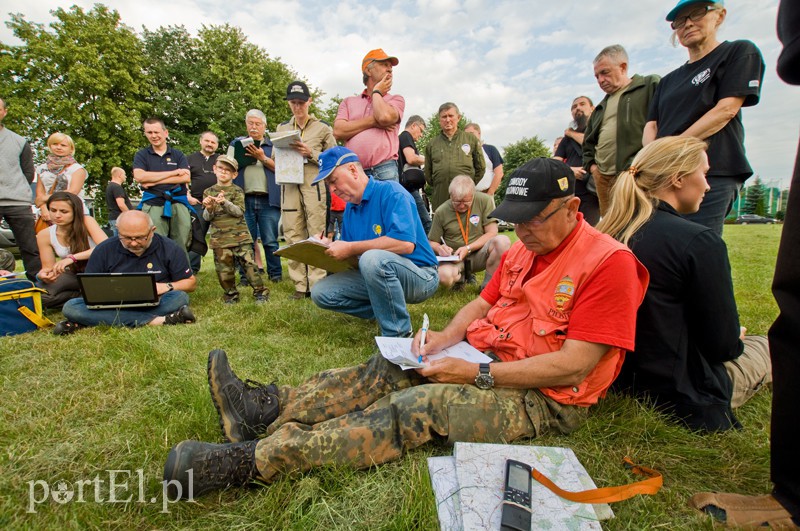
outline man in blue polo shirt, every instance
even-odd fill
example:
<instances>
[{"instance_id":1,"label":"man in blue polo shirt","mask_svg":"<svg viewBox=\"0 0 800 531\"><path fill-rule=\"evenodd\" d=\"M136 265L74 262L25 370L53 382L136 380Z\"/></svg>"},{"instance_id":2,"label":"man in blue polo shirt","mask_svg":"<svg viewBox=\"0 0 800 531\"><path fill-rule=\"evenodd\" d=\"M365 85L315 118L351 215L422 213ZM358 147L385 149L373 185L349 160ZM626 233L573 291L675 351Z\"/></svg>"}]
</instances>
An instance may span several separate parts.
<instances>
[{"instance_id":1,"label":"man in blue polo shirt","mask_svg":"<svg viewBox=\"0 0 800 531\"><path fill-rule=\"evenodd\" d=\"M82 297L71 299L63 306L63 314L67 319L56 324L53 334L60 335L69 334L83 327L103 324L115 326L171 325L195 322L195 318L188 305L189 299L187 292L192 292L196 287L196 280L193 274L185 251L171 240L155 233L155 227L147 214L134 210L121 213L117 221L118 236L110 238L98 245L93 251L86 267L86 273L151 273L155 275L157 290L160 297L158 306L139 309L118 309L96 310L88 309Z\"/></svg>"},{"instance_id":2,"label":"man in blue polo shirt","mask_svg":"<svg viewBox=\"0 0 800 531\"><path fill-rule=\"evenodd\" d=\"M382 336L411 338L412 328L406 303L419 303L431 297L438 288L438 262L430 246L416 210L414 199L398 182L373 180L366 175L356 155L347 148L336 146L320 154L320 172L315 182L326 179L331 191L347 202L341 239L330 243L327 254L339 260L358 259L358 269L337 273L322 279L312 287L311 298L320 307L378 321Z\"/></svg>"},{"instance_id":3,"label":"man in blue polo shirt","mask_svg":"<svg viewBox=\"0 0 800 531\"><path fill-rule=\"evenodd\" d=\"M142 187L143 195L139 208L151 218L158 234L168 237L173 240L185 251L188 247L191 236L191 220L189 212L190 207L187 196L187 185L190 181L190 173L188 161L182 152L169 146L167 142L169 134L162 120L157 118L149 118L143 122L144 133L150 143L150 147L141 149L135 154L133 164L133 178Z\"/></svg>"}]
</instances>

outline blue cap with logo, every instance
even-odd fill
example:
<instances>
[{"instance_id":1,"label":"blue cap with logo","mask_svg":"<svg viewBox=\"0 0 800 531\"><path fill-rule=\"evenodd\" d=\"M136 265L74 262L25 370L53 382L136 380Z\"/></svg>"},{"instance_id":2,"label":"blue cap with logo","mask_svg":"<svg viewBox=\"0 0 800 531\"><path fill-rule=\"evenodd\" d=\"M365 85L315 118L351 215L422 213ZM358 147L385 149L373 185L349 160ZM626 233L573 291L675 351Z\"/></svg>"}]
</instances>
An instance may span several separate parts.
<instances>
[{"instance_id":1,"label":"blue cap with logo","mask_svg":"<svg viewBox=\"0 0 800 531\"><path fill-rule=\"evenodd\" d=\"M336 146L321 153L319 157L319 173L312 183L313 184L325 179L339 166L349 163L360 163L357 155L346 147Z\"/></svg>"},{"instance_id":2,"label":"blue cap with logo","mask_svg":"<svg viewBox=\"0 0 800 531\"><path fill-rule=\"evenodd\" d=\"M684 8L690 5L701 3L708 4L718 4L723 5L723 0L679 0L675 7L666 15L666 20L670 22L674 21L679 12Z\"/></svg>"}]
</instances>

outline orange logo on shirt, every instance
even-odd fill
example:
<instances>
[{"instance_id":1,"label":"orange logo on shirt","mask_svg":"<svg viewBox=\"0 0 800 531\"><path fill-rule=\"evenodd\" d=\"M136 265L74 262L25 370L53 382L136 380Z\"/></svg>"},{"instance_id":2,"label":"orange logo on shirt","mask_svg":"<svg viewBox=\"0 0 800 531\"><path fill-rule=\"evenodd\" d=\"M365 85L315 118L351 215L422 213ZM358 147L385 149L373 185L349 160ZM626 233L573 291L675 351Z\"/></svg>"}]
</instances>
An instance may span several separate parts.
<instances>
[{"instance_id":1,"label":"orange logo on shirt","mask_svg":"<svg viewBox=\"0 0 800 531\"><path fill-rule=\"evenodd\" d=\"M563 311L565 306L572 298L574 294L574 282L569 276L565 276L557 283L554 295L554 300L558 310Z\"/></svg>"}]
</instances>

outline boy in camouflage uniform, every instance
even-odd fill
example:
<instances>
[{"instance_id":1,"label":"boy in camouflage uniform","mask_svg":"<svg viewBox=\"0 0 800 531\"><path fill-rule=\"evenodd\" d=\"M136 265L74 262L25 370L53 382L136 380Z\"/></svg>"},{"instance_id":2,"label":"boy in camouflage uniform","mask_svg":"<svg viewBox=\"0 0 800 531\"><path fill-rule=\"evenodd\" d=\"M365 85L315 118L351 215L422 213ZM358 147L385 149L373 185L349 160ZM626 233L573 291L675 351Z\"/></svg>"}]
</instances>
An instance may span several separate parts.
<instances>
[{"instance_id":1,"label":"boy in camouflage uniform","mask_svg":"<svg viewBox=\"0 0 800 531\"><path fill-rule=\"evenodd\" d=\"M220 284L224 291L224 302L228 304L239 302L239 293L235 285L235 264L237 259L242 263L246 277L253 289L256 303L263 304L268 300L269 290L265 287L254 260L253 241L244 219L244 191L232 182L238 170L237 160L221 154L213 167L218 183L204 190L203 207L203 218L210 222L209 242L214 254L215 267Z\"/></svg>"}]
</instances>

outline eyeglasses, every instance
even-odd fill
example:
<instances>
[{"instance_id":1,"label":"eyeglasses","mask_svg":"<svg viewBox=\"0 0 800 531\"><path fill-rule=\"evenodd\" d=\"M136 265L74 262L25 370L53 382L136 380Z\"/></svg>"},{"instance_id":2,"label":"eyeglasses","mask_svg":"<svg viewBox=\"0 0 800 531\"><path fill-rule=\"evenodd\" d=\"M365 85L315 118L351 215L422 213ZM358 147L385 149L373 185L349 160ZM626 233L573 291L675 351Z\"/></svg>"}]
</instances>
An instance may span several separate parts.
<instances>
[{"instance_id":1,"label":"eyeglasses","mask_svg":"<svg viewBox=\"0 0 800 531\"><path fill-rule=\"evenodd\" d=\"M470 199L458 200L453 200L451 201L453 205L457 205L459 204L464 205L468 205L472 203L474 198L468 198Z\"/></svg>"},{"instance_id":2,"label":"eyeglasses","mask_svg":"<svg viewBox=\"0 0 800 531\"><path fill-rule=\"evenodd\" d=\"M557 208L543 218L539 219L538 218L534 218L528 221L520 223L514 224L518 226L529 227L536 227L540 226L546 222L554 215L568 202L570 198L566 198L561 202Z\"/></svg>"},{"instance_id":3,"label":"eyeglasses","mask_svg":"<svg viewBox=\"0 0 800 531\"><path fill-rule=\"evenodd\" d=\"M127 236L119 235L119 239L127 243L142 243L146 242L148 238L152 235L152 229L147 235L141 236Z\"/></svg>"},{"instance_id":4,"label":"eyeglasses","mask_svg":"<svg viewBox=\"0 0 800 531\"><path fill-rule=\"evenodd\" d=\"M706 5L691 12L687 15L676 17L671 23L671 29L676 30L681 29L689 19L694 22L697 22L706 16L707 13L718 9L714 6L710 5Z\"/></svg>"}]
</instances>

